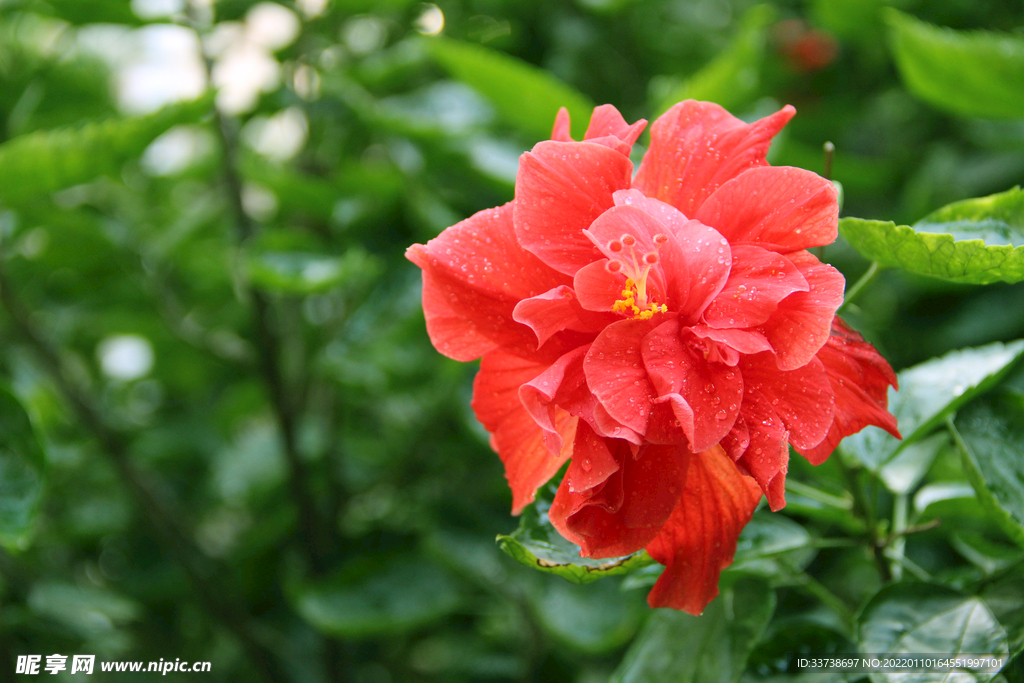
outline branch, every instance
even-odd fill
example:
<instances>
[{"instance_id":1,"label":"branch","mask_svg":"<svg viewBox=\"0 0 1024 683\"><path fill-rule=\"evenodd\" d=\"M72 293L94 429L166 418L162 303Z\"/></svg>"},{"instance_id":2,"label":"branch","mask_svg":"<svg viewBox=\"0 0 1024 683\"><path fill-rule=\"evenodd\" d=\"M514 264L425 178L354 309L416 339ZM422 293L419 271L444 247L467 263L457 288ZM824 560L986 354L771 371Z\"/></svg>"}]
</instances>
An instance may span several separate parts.
<instances>
[{"instance_id":1,"label":"branch","mask_svg":"<svg viewBox=\"0 0 1024 683\"><path fill-rule=\"evenodd\" d=\"M291 496L298 510L301 532L304 538L303 549L314 573L321 574L326 570L326 554L320 530L320 522L308 480L308 470L300 455L297 442L297 420L295 406L289 399L283 372L280 365L280 340L270 324L271 307L267 297L257 289L247 286L246 293L252 302L260 369L281 431L285 455L290 470L289 485ZM241 243L248 241L255 233L255 226L245 211L242 202L242 185L237 169L237 140L228 120L214 107L215 126L221 144L223 159L222 171L232 216Z\"/></svg>"}]
</instances>

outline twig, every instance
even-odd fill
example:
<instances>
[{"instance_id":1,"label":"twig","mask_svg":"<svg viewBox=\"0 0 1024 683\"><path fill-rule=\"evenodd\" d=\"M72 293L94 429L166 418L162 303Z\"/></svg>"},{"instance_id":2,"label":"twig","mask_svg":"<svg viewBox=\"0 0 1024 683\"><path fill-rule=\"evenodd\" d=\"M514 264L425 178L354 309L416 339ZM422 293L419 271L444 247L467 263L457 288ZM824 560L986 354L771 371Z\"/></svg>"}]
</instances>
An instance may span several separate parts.
<instances>
[{"instance_id":1,"label":"twig","mask_svg":"<svg viewBox=\"0 0 1024 683\"><path fill-rule=\"evenodd\" d=\"M853 512L864 520L868 530L869 550L884 583L890 582L892 577L889 566L882 554L884 544L878 536L877 520L873 506L868 503L862 487L855 473L843 462L843 453L837 453L839 468L845 479L850 492L853 497Z\"/></svg>"},{"instance_id":2,"label":"twig","mask_svg":"<svg viewBox=\"0 0 1024 683\"><path fill-rule=\"evenodd\" d=\"M289 399L284 377L280 364L280 340L270 324L271 307L267 297L256 288L248 287L246 293L252 302L260 369L281 431L285 455L289 469L289 485L292 499L298 509L301 532L304 538L303 549L313 571L321 575L326 569L326 558L319 530L319 517L309 485L307 468L299 452L297 441L297 422L295 406ZM237 140L228 120L214 107L215 125L222 149L223 163L222 171L227 197L240 242L245 243L255 235L255 226L243 207L241 180L237 170Z\"/></svg>"},{"instance_id":3,"label":"twig","mask_svg":"<svg viewBox=\"0 0 1024 683\"><path fill-rule=\"evenodd\" d=\"M286 680L273 656L258 642L249 625L249 616L244 608L225 597L224 592L210 587L207 575L215 568L199 561L202 555L178 526L128 457L128 446L122 435L108 427L83 389L73 384L66 373L58 351L35 327L7 279L0 254L0 300L17 330L40 359L48 373L81 421L100 443L104 454L108 457L122 481L132 493L152 526L162 538L189 579L205 609L239 639L256 669L269 681Z\"/></svg>"},{"instance_id":4,"label":"twig","mask_svg":"<svg viewBox=\"0 0 1024 683\"><path fill-rule=\"evenodd\" d=\"M855 300L859 297L862 292L877 276L881 272L882 268L878 262L872 262L867 270L849 290L844 298L843 304L839 307L839 312L843 312Z\"/></svg>"}]
</instances>

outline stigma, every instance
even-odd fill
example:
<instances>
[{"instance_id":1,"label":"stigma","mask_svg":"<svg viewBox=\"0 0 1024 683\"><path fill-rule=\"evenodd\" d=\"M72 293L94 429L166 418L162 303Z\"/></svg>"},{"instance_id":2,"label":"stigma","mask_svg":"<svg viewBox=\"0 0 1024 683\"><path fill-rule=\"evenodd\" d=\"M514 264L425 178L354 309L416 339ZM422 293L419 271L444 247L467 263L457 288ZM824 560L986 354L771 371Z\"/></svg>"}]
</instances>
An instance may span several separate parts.
<instances>
[{"instance_id":1,"label":"stigma","mask_svg":"<svg viewBox=\"0 0 1024 683\"><path fill-rule=\"evenodd\" d=\"M668 309L666 304L660 304L652 300L647 290L648 280L652 267L659 262L658 250L668 239L665 235L659 234L654 236L655 250L642 254L637 254L635 237L626 233L620 239L612 240L607 244L605 253L610 256L605 268L611 273L626 275L626 279L619 299L613 304L612 311L618 313L629 315L634 319L650 320L656 313L666 313Z\"/></svg>"}]
</instances>

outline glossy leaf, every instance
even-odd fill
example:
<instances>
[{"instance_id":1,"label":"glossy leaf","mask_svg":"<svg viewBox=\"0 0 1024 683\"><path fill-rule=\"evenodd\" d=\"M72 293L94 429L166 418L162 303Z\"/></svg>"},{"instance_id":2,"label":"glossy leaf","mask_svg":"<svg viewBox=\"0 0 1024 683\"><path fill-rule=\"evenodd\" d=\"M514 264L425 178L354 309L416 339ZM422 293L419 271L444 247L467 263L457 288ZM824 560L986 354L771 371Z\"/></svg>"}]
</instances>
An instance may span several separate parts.
<instances>
[{"instance_id":1,"label":"glossy leaf","mask_svg":"<svg viewBox=\"0 0 1024 683\"><path fill-rule=\"evenodd\" d=\"M636 634L646 610L642 595L635 592L621 591L618 582L611 581L583 587L552 579L545 582L543 590L537 591L530 603L539 624L546 633L561 643L575 650L590 654L602 654L620 647L628 642Z\"/></svg>"},{"instance_id":2,"label":"glossy leaf","mask_svg":"<svg viewBox=\"0 0 1024 683\"><path fill-rule=\"evenodd\" d=\"M0 387L0 546L17 549L22 548L28 543L43 496L44 488L44 455L28 415L18 400L6 389Z\"/></svg>"},{"instance_id":3,"label":"glossy leaf","mask_svg":"<svg viewBox=\"0 0 1024 683\"><path fill-rule=\"evenodd\" d=\"M958 115L995 118L1024 118L1024 83L1019 76L1024 70L1024 39L1016 35L978 31L970 32L956 31L922 22L909 15L889 9L884 16L889 27L890 45L904 83L913 93L937 107Z\"/></svg>"},{"instance_id":4,"label":"glossy leaf","mask_svg":"<svg viewBox=\"0 0 1024 683\"><path fill-rule=\"evenodd\" d=\"M656 563L644 550L625 557L596 559L580 557L580 548L562 537L548 521L547 510L550 505L550 486L539 492L537 501L525 509L521 516L518 528L510 535L498 535L497 540L499 547L516 561L540 571L557 575L575 584L585 584L605 577L623 575Z\"/></svg>"},{"instance_id":5,"label":"glossy leaf","mask_svg":"<svg viewBox=\"0 0 1024 683\"><path fill-rule=\"evenodd\" d=\"M558 109L564 106L569 110L575 139L583 139L594 105L588 99L570 86L554 78L551 74L532 65L500 52L481 46L445 38L434 38L427 42L428 48L441 67L453 77L471 86L488 99L505 122L521 131L527 137L533 140L549 139Z\"/></svg>"},{"instance_id":6,"label":"glossy leaf","mask_svg":"<svg viewBox=\"0 0 1024 683\"><path fill-rule=\"evenodd\" d=\"M781 579L806 567L816 554L811 545L812 537L803 526L780 514L758 511L739 536L734 562L728 571L756 574L769 579Z\"/></svg>"},{"instance_id":7,"label":"glossy leaf","mask_svg":"<svg viewBox=\"0 0 1024 683\"><path fill-rule=\"evenodd\" d=\"M1008 651L1007 634L985 603L979 598L962 595L938 585L900 583L882 589L862 611L859 621L858 646L864 654L893 655L912 653L935 653L948 657L963 654L1005 655ZM907 681L906 673L872 673L872 680L880 682ZM991 678L991 674L970 675L965 673L954 680L985 682ZM922 676L917 680L926 681L952 680L945 674L934 674L928 677Z\"/></svg>"},{"instance_id":8,"label":"glossy leaf","mask_svg":"<svg viewBox=\"0 0 1024 683\"><path fill-rule=\"evenodd\" d=\"M976 402L962 411L956 418L955 427L962 450L964 468L971 483L977 492L979 501L999 520L1002 528L1018 543L1024 547L1024 410L1009 400L988 400Z\"/></svg>"},{"instance_id":9,"label":"glossy leaf","mask_svg":"<svg viewBox=\"0 0 1024 683\"><path fill-rule=\"evenodd\" d=\"M776 10L771 5L758 5L749 9L742 18L729 46L706 65L683 82L670 88L659 100L656 110L659 115L681 100L692 99L715 102L728 109L745 105L754 97L760 84L761 66L764 61L769 28L776 18Z\"/></svg>"},{"instance_id":10,"label":"glossy leaf","mask_svg":"<svg viewBox=\"0 0 1024 683\"><path fill-rule=\"evenodd\" d=\"M118 175L122 163L141 154L154 139L175 125L197 120L209 112L211 101L205 97L194 101L172 105L146 116L107 120L78 127L29 133L0 144L0 200L15 204L27 201L36 196L86 182L107 174Z\"/></svg>"},{"instance_id":11,"label":"glossy leaf","mask_svg":"<svg viewBox=\"0 0 1024 683\"><path fill-rule=\"evenodd\" d=\"M306 621L323 633L342 638L362 638L409 631L446 616L458 607L460 600L458 588L449 575L432 562L407 555L355 580L325 579L301 588L294 597L295 608Z\"/></svg>"},{"instance_id":12,"label":"glossy leaf","mask_svg":"<svg viewBox=\"0 0 1024 683\"><path fill-rule=\"evenodd\" d=\"M996 282L1016 282L1024 280L1024 190L1016 188L999 194L953 203L934 212L911 227L888 222L849 218L840 219L840 233L865 257L886 266L898 267L913 273L968 284L990 284Z\"/></svg>"},{"instance_id":13,"label":"glossy leaf","mask_svg":"<svg viewBox=\"0 0 1024 683\"><path fill-rule=\"evenodd\" d=\"M871 426L843 441L841 445L844 452L854 457L874 472L902 450L930 433L948 415L975 397L995 386L1024 352L1024 340L1005 344L999 342L981 347L954 351L903 371L898 375L900 391L889 391L889 409L897 418L899 428L904 438L901 442L879 428Z\"/></svg>"},{"instance_id":14,"label":"glossy leaf","mask_svg":"<svg viewBox=\"0 0 1024 683\"><path fill-rule=\"evenodd\" d=\"M723 590L720 596L710 603L703 614L698 617L667 609L655 611L626 654L621 664L612 677L612 683L645 683L653 681L671 681L675 683L731 683L738 680L750 655L764 631L775 610L776 595L766 584L754 579L744 579Z\"/></svg>"},{"instance_id":15,"label":"glossy leaf","mask_svg":"<svg viewBox=\"0 0 1024 683\"><path fill-rule=\"evenodd\" d=\"M982 598L1008 633L1010 653L1017 656L1024 651L1024 577L1019 569L1015 572L1008 573L998 580L986 586L981 593Z\"/></svg>"}]
</instances>

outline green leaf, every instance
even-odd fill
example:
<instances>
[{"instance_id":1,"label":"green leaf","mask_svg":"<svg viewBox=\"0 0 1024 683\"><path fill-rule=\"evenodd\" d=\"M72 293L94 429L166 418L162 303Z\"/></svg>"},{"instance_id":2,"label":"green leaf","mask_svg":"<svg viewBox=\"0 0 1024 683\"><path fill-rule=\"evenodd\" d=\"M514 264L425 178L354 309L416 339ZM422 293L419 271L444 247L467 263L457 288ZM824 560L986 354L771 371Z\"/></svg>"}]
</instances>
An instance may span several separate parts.
<instances>
[{"instance_id":1,"label":"green leaf","mask_svg":"<svg viewBox=\"0 0 1024 683\"><path fill-rule=\"evenodd\" d=\"M634 636L640 625L645 608L641 596L634 592L621 591L618 582L602 582L593 586L579 586L556 580L547 580L543 590L536 593L530 603L539 624L549 635L572 649L589 654L602 654L618 648L627 643Z\"/></svg>"},{"instance_id":2,"label":"green leaf","mask_svg":"<svg viewBox=\"0 0 1024 683\"><path fill-rule=\"evenodd\" d=\"M344 283L370 280L377 274L379 267L375 260L362 249L352 248L341 258L312 253L278 252L265 252L254 256L249 262L249 276L254 285L262 289L290 294L307 295L325 291Z\"/></svg>"},{"instance_id":3,"label":"green leaf","mask_svg":"<svg viewBox=\"0 0 1024 683\"><path fill-rule=\"evenodd\" d=\"M155 138L177 124L195 121L210 111L211 101L205 97L194 101L172 105L146 116L110 120L87 124L82 127L39 131L14 138L0 145L0 200L13 204L28 201L39 195L87 182L104 175L118 175L123 162L140 155Z\"/></svg>"},{"instance_id":4,"label":"green leaf","mask_svg":"<svg viewBox=\"0 0 1024 683\"><path fill-rule=\"evenodd\" d=\"M405 555L356 580L345 580L339 577L322 580L300 588L294 598L296 609L303 618L322 633L341 638L364 638L409 631L445 617L458 607L461 598L452 578L431 561Z\"/></svg>"},{"instance_id":5,"label":"green leaf","mask_svg":"<svg viewBox=\"0 0 1024 683\"><path fill-rule=\"evenodd\" d=\"M775 610L776 595L767 585L756 579L743 579L722 591L699 618L669 609L656 611L628 651L612 678L612 683L644 683L656 681L671 681L675 683L731 683L738 680L750 655L764 631Z\"/></svg>"},{"instance_id":6,"label":"green leaf","mask_svg":"<svg viewBox=\"0 0 1024 683\"><path fill-rule=\"evenodd\" d=\"M935 26L918 20L909 15L890 9L884 14L890 30L890 45L904 83L912 92L933 105L958 115L994 118L1024 118L1024 81L1020 78L1024 70L1024 40L1020 36L981 31L963 32Z\"/></svg>"},{"instance_id":7,"label":"green leaf","mask_svg":"<svg viewBox=\"0 0 1024 683\"><path fill-rule=\"evenodd\" d=\"M862 611L859 622L859 649L864 654L894 655L912 653L934 653L949 657L964 654L1006 655L1008 651L1007 634L985 603L977 597L964 596L939 585L900 583L882 589ZM906 673L875 673L870 676L876 683L908 680ZM991 678L991 674L965 675L957 680L984 682ZM938 673L935 678L920 676L922 681L953 680Z\"/></svg>"},{"instance_id":8,"label":"green leaf","mask_svg":"<svg viewBox=\"0 0 1024 683\"><path fill-rule=\"evenodd\" d=\"M620 558L593 559L580 557L580 548L563 538L548 521L547 512L550 505L551 490L550 485L539 493L537 501L523 510L518 528L510 535L499 535L496 540L500 548L518 562L543 572L554 574L576 584L586 584L601 578L627 574L635 570L654 564L654 560L644 551ZM548 494L546 501L543 494Z\"/></svg>"},{"instance_id":9,"label":"green leaf","mask_svg":"<svg viewBox=\"0 0 1024 683\"><path fill-rule=\"evenodd\" d=\"M978 499L999 521L1004 530L1020 545L1024 547L1024 409L1006 399L979 401L965 408L956 418L954 435L962 450L964 468L978 495Z\"/></svg>"},{"instance_id":10,"label":"green leaf","mask_svg":"<svg viewBox=\"0 0 1024 683\"><path fill-rule=\"evenodd\" d=\"M948 434L941 432L911 444L904 448L879 470L879 477L890 492L897 494L909 494L922 480L941 449L948 444L949 440Z\"/></svg>"},{"instance_id":11,"label":"green leaf","mask_svg":"<svg viewBox=\"0 0 1024 683\"><path fill-rule=\"evenodd\" d=\"M0 546L15 549L22 549L28 544L38 510L42 501L45 481L44 472L45 458L29 417L20 403L7 389L0 387Z\"/></svg>"},{"instance_id":12,"label":"green leaf","mask_svg":"<svg viewBox=\"0 0 1024 683\"><path fill-rule=\"evenodd\" d=\"M1009 573L993 583L989 584L982 590L981 595L987 605L1007 632L1011 654L1018 655L1024 651L1024 578L1019 569L1015 572Z\"/></svg>"},{"instance_id":13,"label":"green leaf","mask_svg":"<svg viewBox=\"0 0 1024 683\"><path fill-rule=\"evenodd\" d=\"M91 638L102 632L109 638L114 625L137 620L143 611L140 605L133 600L107 589L92 587L83 587L70 584L46 581L34 584L27 598L28 607L36 615L51 619L72 629L82 637Z\"/></svg>"},{"instance_id":14,"label":"green leaf","mask_svg":"<svg viewBox=\"0 0 1024 683\"><path fill-rule=\"evenodd\" d=\"M779 514L761 511L757 511L739 536L733 565L727 571L756 574L766 578L783 580L787 575L800 571L810 563L817 552L810 546L812 537L803 526Z\"/></svg>"},{"instance_id":15,"label":"green leaf","mask_svg":"<svg viewBox=\"0 0 1024 683\"><path fill-rule=\"evenodd\" d=\"M658 99L657 116L682 100L693 99L714 102L730 110L746 104L752 100L760 84L760 70L765 57L765 50L769 28L776 18L777 13L774 7L766 4L753 6L743 15L736 33L730 44L711 61L681 84L663 89L667 90Z\"/></svg>"},{"instance_id":16,"label":"green leaf","mask_svg":"<svg viewBox=\"0 0 1024 683\"><path fill-rule=\"evenodd\" d=\"M453 77L471 86L490 101L507 124L518 129L530 139L544 140L549 138L559 108L565 106L570 113L575 139L582 139L594 107L589 99L568 85L556 79L544 70L503 53L478 45L442 38L432 38L427 41L428 49L439 65Z\"/></svg>"},{"instance_id":17,"label":"green leaf","mask_svg":"<svg viewBox=\"0 0 1024 683\"><path fill-rule=\"evenodd\" d=\"M1024 557L1020 548L992 541L984 536L974 533L962 533L954 532L949 537L949 542L957 551L960 555L979 568L988 576L1007 569L1020 562Z\"/></svg>"},{"instance_id":18,"label":"green leaf","mask_svg":"<svg viewBox=\"0 0 1024 683\"><path fill-rule=\"evenodd\" d=\"M900 431L904 438L901 442L879 428L870 426L841 442L843 451L854 457L871 470L876 471L903 449L926 436L951 413L976 396L994 387L1024 353L1024 339L1005 345L999 342L976 348L953 351L940 358L931 360L898 373L900 391L889 390L889 409L897 418Z\"/></svg>"},{"instance_id":19,"label":"green leaf","mask_svg":"<svg viewBox=\"0 0 1024 683\"><path fill-rule=\"evenodd\" d=\"M989 284L1002 281L1012 283L1024 280L1024 192L1018 187L999 194L956 202L936 211L910 227L888 222L849 218L840 219L839 232L865 257L885 266L899 267L913 273L966 284Z\"/></svg>"}]
</instances>

